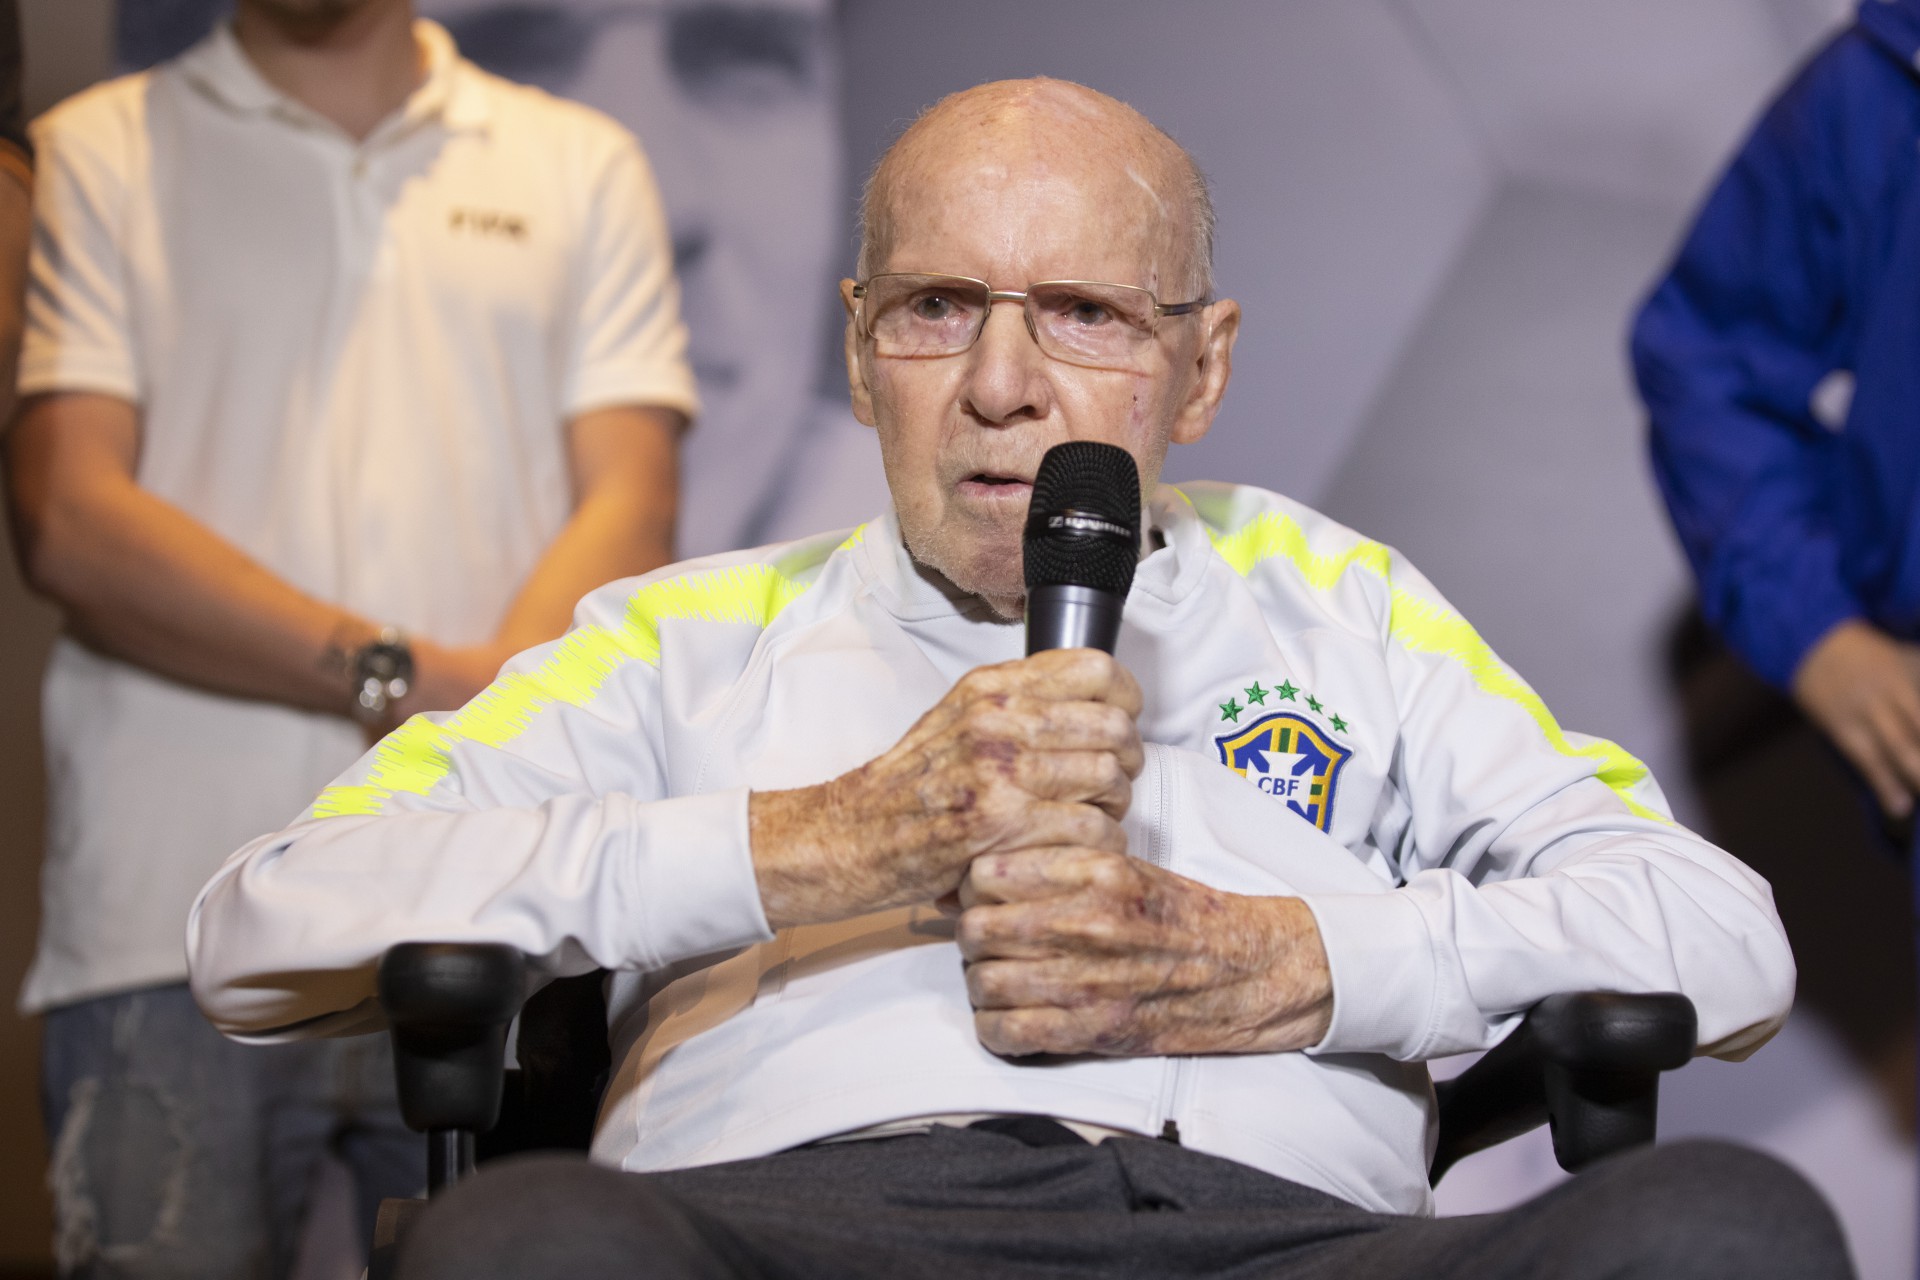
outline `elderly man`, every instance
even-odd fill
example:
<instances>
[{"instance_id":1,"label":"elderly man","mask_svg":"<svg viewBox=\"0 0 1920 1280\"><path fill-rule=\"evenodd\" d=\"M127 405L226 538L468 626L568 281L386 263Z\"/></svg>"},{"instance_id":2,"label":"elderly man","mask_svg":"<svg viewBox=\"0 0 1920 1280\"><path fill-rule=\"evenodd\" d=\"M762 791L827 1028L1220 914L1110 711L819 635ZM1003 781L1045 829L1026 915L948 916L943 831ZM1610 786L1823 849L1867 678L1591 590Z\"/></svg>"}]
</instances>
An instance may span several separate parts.
<instances>
[{"instance_id":1,"label":"elderly man","mask_svg":"<svg viewBox=\"0 0 1920 1280\"><path fill-rule=\"evenodd\" d=\"M1619 1160L1505 1216L1434 1221L1427 1214L1428 1058L1492 1044L1541 996L1569 988L1681 989L1698 1003L1705 1051L1739 1057L1766 1040L1790 1004L1793 965L1763 882L1671 821L1643 767L1614 745L1562 733L1537 698L1399 557L1274 494L1204 484L1154 491L1117 660L1086 649L1022 658L1021 529L1038 460L1051 444L1083 438L1125 446L1151 484L1170 445L1204 435L1227 386L1239 308L1208 298L1210 215L1203 184L1185 153L1130 108L1081 87L1037 80L989 85L946 99L906 132L871 182L859 279L843 283L853 409L878 432L895 512L852 533L688 564L589 596L568 638L523 656L465 710L395 732L291 828L241 849L201 896L188 944L201 1005L230 1034L254 1038L374 1029L371 968L383 948L409 937L509 941L556 974L610 967L614 1068L595 1144L596 1166L542 1162L483 1175L424 1219L402 1262L410 1276L1383 1275L1838 1276L1848 1271L1834 1222L1803 1182L1765 1159L1718 1146L1676 1148Z\"/></svg>"}]
</instances>

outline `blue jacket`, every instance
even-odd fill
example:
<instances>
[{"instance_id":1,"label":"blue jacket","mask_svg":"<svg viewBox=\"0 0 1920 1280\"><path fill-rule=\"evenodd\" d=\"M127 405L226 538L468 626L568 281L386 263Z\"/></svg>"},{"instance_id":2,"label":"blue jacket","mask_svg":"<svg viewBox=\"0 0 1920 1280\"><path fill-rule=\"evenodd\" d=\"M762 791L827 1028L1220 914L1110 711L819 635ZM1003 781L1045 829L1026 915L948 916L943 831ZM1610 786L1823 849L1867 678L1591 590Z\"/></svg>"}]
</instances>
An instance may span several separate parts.
<instances>
[{"instance_id":1,"label":"blue jacket","mask_svg":"<svg viewBox=\"0 0 1920 1280\"><path fill-rule=\"evenodd\" d=\"M1632 333L1633 368L1650 416L1654 469L1699 581L1703 612L1727 640L1764 678L1784 688L1807 650L1835 624L1862 616L1899 635L1920 639L1920 191L1913 180L1920 163L1920 0L1865 0L1854 25L1819 53L1767 111L1698 216L1670 272L1645 304ZM1841 429L1819 425L1810 404L1815 388L1836 371L1851 374L1855 390Z\"/></svg>"}]
</instances>

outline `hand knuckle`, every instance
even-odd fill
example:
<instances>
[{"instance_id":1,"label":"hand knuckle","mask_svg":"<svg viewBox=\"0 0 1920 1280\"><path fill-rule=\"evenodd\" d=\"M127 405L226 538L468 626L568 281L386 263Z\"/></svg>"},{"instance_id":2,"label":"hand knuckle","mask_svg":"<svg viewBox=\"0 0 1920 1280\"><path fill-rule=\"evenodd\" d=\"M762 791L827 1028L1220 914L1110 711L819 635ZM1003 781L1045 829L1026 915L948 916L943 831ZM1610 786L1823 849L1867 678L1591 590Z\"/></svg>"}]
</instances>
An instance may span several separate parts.
<instances>
[{"instance_id":1,"label":"hand knuckle","mask_svg":"<svg viewBox=\"0 0 1920 1280\"><path fill-rule=\"evenodd\" d=\"M987 988L982 966L974 965L965 970L964 979L970 1003L976 1010L986 1003Z\"/></svg>"},{"instance_id":2,"label":"hand knuckle","mask_svg":"<svg viewBox=\"0 0 1920 1280\"><path fill-rule=\"evenodd\" d=\"M1001 1006L1012 1003L1011 997L1015 994L1016 976L1008 965L1002 963L979 967L979 984L977 989L980 1003Z\"/></svg>"},{"instance_id":3,"label":"hand knuckle","mask_svg":"<svg viewBox=\"0 0 1920 1280\"><path fill-rule=\"evenodd\" d=\"M1113 916L1104 912L1086 912L1078 919L1076 932L1088 942L1102 949L1113 949L1122 939L1122 929L1119 921Z\"/></svg>"},{"instance_id":4,"label":"hand knuckle","mask_svg":"<svg viewBox=\"0 0 1920 1280\"><path fill-rule=\"evenodd\" d=\"M1006 1056L1021 1056L1035 1051L1030 1038L1023 1029L1025 1021L1018 1012L1010 1013L996 1011L975 1013L976 1033L982 1044L994 1053Z\"/></svg>"},{"instance_id":5,"label":"hand knuckle","mask_svg":"<svg viewBox=\"0 0 1920 1280\"><path fill-rule=\"evenodd\" d=\"M956 940L965 955L984 954L989 951L993 936L989 909L976 907L962 913L955 925Z\"/></svg>"},{"instance_id":6,"label":"hand knuckle","mask_svg":"<svg viewBox=\"0 0 1920 1280\"><path fill-rule=\"evenodd\" d=\"M1000 729L1000 708L994 703L982 700L969 703L957 722L957 731L971 740L991 737Z\"/></svg>"},{"instance_id":7,"label":"hand knuckle","mask_svg":"<svg viewBox=\"0 0 1920 1280\"><path fill-rule=\"evenodd\" d=\"M1003 1018L997 1013L976 1010L974 1017L974 1023L977 1040L992 1053L1008 1053L1002 1034Z\"/></svg>"}]
</instances>

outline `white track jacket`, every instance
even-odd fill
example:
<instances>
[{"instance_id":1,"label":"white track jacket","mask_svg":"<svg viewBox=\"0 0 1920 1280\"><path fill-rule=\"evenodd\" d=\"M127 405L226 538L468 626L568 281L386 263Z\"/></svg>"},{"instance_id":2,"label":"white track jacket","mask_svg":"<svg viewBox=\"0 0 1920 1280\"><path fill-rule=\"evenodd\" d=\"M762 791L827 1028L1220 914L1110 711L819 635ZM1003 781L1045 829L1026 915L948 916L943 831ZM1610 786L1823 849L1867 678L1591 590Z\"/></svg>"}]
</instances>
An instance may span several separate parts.
<instances>
[{"instance_id":1,"label":"white track jacket","mask_svg":"<svg viewBox=\"0 0 1920 1280\"><path fill-rule=\"evenodd\" d=\"M416 718L383 741L291 827L238 850L201 894L187 933L193 988L208 1016L227 1033L252 1041L378 1029L373 970L385 947L409 939L506 941L533 955L545 976L608 967L615 1070L595 1141L596 1159L636 1171L751 1157L890 1120L945 1113L1034 1112L1156 1135L1171 1118L1186 1144L1387 1212L1426 1212L1433 1105L1425 1059L1492 1045L1542 996L1573 989L1681 990L1698 1006L1703 1052L1740 1057L1776 1030L1792 1001L1794 965L1766 883L1727 854L1674 824L1644 766L1616 745L1562 731L1533 692L1403 559L1292 501L1250 488L1198 484L1160 489L1149 512L1165 543L1140 562L1116 653L1143 685L1146 760L1125 825L1131 854L1230 892L1301 895L1316 917L1332 967L1333 1021L1323 1042L1304 1054L1006 1061L977 1044L950 921L928 906L772 933L760 907L748 850L747 791L823 782L880 754L969 669L1019 657L1024 633L915 569L891 516L841 535L686 563L588 596L568 636L513 660L492 687L456 714Z\"/></svg>"}]
</instances>

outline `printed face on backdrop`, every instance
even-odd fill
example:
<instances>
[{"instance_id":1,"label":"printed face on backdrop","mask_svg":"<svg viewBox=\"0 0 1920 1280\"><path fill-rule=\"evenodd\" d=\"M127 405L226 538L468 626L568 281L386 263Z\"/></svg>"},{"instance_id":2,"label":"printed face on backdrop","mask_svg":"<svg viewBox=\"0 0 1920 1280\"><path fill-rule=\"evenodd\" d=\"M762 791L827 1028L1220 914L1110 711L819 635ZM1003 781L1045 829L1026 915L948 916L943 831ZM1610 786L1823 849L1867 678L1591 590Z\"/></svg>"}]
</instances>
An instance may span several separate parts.
<instances>
[{"instance_id":1,"label":"printed face on backdrop","mask_svg":"<svg viewBox=\"0 0 1920 1280\"><path fill-rule=\"evenodd\" d=\"M336 20L359 10L383 2L383 0L239 0L242 5L281 19L296 22L323 22Z\"/></svg>"},{"instance_id":2,"label":"printed face on backdrop","mask_svg":"<svg viewBox=\"0 0 1920 1280\"><path fill-rule=\"evenodd\" d=\"M464 54L488 70L603 109L635 132L651 160L669 219L703 413L687 445L689 470L719 469L734 477L741 506L766 497L787 443L811 408L831 315L826 293L844 230L836 216L841 181L836 54L828 0L521 0L421 0L419 12L446 25ZM713 549L697 531L682 550L695 553ZM700 530L703 511L683 516Z\"/></svg>"}]
</instances>

